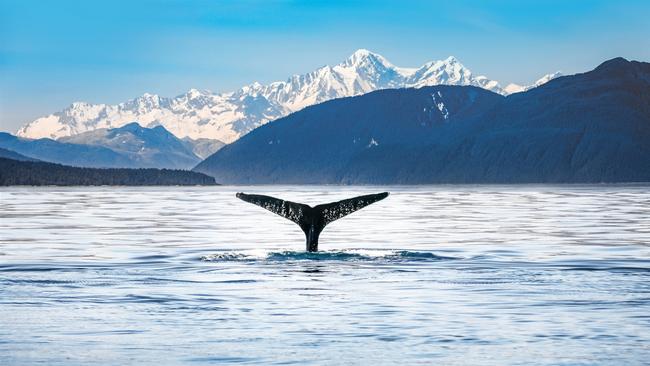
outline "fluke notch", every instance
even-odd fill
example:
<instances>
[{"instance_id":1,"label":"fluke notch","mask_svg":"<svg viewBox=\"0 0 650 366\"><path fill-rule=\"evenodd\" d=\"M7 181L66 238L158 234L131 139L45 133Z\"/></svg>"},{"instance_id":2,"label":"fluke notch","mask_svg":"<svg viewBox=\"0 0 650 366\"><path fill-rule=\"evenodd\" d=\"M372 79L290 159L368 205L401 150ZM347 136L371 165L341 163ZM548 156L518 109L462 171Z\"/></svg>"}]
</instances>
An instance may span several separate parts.
<instances>
[{"instance_id":1,"label":"fluke notch","mask_svg":"<svg viewBox=\"0 0 650 366\"><path fill-rule=\"evenodd\" d=\"M305 234L306 238L306 250L310 252L314 252L318 251L318 239L321 232L327 224L350 214L362 208L385 198L389 195L388 191L383 193L364 195L331 203L318 205L314 207L307 205L283 200L269 196L252 194L237 193L236 197L248 202L259 206L288 219L299 225Z\"/></svg>"}]
</instances>

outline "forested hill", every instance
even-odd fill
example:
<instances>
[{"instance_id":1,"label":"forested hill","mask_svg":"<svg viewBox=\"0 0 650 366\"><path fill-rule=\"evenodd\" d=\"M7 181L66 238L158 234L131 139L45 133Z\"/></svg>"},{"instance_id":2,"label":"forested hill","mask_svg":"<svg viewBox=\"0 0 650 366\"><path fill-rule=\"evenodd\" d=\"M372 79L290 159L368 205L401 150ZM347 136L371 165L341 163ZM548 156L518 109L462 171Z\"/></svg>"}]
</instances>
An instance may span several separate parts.
<instances>
[{"instance_id":1,"label":"forested hill","mask_svg":"<svg viewBox=\"0 0 650 366\"><path fill-rule=\"evenodd\" d=\"M200 173L180 170L158 169L136 169L114 168L105 169L95 168L82 168L44 162L22 161L4 158L0 158L0 186L19 185L31 185L35 186L48 185L68 186L79 185L95 186L102 185L145 186L164 185L216 185L214 178Z\"/></svg>"}]
</instances>

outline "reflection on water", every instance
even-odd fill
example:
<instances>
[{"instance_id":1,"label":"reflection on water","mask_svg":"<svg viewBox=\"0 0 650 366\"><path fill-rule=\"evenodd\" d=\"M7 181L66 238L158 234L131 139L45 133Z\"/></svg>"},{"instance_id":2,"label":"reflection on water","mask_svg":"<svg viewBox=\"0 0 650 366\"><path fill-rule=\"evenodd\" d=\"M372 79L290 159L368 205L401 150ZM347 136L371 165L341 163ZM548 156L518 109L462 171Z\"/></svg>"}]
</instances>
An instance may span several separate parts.
<instances>
[{"instance_id":1,"label":"reflection on water","mask_svg":"<svg viewBox=\"0 0 650 366\"><path fill-rule=\"evenodd\" d=\"M577 364L644 364L650 355L650 186L458 186L390 187L391 197L329 225L320 237L320 253L304 253L304 234L291 222L234 198L235 191L270 194L300 202L316 204L378 191L387 187L316 187L10 188L0 189L0 365L44 363L50 365L101 364L395 364L517 364L536 365Z\"/></svg>"}]
</instances>

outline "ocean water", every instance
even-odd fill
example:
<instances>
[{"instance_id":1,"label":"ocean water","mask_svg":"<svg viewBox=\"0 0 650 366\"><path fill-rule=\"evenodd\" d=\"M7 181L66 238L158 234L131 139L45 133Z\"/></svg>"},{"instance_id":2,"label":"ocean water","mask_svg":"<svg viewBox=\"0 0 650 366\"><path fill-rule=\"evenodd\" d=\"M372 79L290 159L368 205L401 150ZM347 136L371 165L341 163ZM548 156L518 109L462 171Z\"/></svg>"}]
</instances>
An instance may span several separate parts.
<instances>
[{"instance_id":1,"label":"ocean water","mask_svg":"<svg viewBox=\"0 0 650 366\"><path fill-rule=\"evenodd\" d=\"M0 188L0 365L172 364L429 365L641 365L650 361L650 185L545 186L499 186L339 187L324 186L100 188ZM329 225L320 236L320 253L304 253L304 236L296 224L235 198L235 192L263 193L312 205L384 190L392 194L386 199Z\"/></svg>"}]
</instances>

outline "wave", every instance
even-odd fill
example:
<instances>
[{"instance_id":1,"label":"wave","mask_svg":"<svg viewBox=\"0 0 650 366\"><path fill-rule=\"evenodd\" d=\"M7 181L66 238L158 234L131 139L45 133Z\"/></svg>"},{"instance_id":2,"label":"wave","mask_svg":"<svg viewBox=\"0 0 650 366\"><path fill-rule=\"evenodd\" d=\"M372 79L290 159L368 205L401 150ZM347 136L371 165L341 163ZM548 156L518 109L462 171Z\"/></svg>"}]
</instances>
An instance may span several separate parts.
<instances>
[{"instance_id":1,"label":"wave","mask_svg":"<svg viewBox=\"0 0 650 366\"><path fill-rule=\"evenodd\" d=\"M322 251L316 252L294 251L271 251L262 253L232 252L222 252L202 256L200 259L207 262L274 262L297 261L332 261L355 262L409 262L434 261L460 259L455 257L442 256L429 252L398 250L396 251L386 250L344 250L340 251Z\"/></svg>"}]
</instances>

